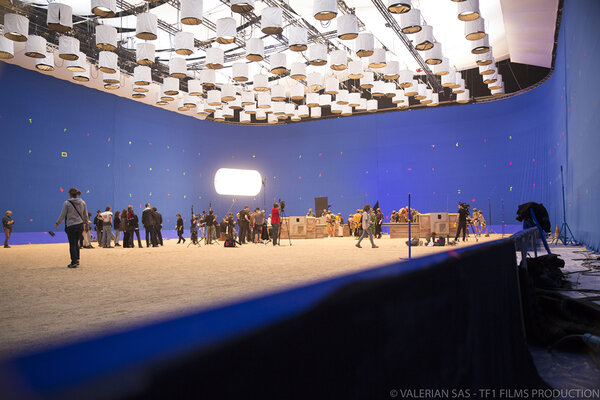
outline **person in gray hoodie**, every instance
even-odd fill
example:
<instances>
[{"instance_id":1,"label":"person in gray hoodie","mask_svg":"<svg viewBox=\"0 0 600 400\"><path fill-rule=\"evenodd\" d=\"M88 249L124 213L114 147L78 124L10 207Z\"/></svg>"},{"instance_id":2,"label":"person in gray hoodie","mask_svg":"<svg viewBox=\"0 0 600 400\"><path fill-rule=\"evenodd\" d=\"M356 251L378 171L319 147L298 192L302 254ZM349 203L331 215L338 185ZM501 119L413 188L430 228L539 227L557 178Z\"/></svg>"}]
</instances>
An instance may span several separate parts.
<instances>
[{"instance_id":1,"label":"person in gray hoodie","mask_svg":"<svg viewBox=\"0 0 600 400\"><path fill-rule=\"evenodd\" d=\"M363 231L361 236L356 244L356 247L361 248L360 244L363 239L368 235L373 249L379 247L374 244L373 237L373 230L371 229L372 221L370 213L371 208L369 204L366 204L363 209L362 218L362 227Z\"/></svg>"},{"instance_id":2,"label":"person in gray hoodie","mask_svg":"<svg viewBox=\"0 0 600 400\"><path fill-rule=\"evenodd\" d=\"M88 217L83 217L88 215L86 203L80 198L76 197L82 194L77 188L72 188L68 190L69 195L69 199L64 202L62 208L60 215L55 225L56 229L64 219L65 223L65 231L68 237L71 263L67 266L70 268L75 268L79 266L80 252L79 245L79 241L85 228L88 226Z\"/></svg>"}]
</instances>

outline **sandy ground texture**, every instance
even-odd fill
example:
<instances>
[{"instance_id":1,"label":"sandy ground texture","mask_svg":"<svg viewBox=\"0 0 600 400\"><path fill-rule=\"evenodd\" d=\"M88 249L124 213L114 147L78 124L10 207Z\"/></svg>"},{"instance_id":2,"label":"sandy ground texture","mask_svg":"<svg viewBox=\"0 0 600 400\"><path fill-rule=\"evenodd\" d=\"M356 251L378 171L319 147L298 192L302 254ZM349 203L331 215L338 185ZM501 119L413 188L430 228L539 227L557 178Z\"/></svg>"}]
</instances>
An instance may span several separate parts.
<instances>
[{"instance_id":1,"label":"sandy ground texture","mask_svg":"<svg viewBox=\"0 0 600 400\"><path fill-rule=\"evenodd\" d=\"M165 241L164 247L124 249L120 247L109 249L82 249L80 268L68 269L68 244L48 244L13 246L9 249L0 248L0 358L104 332L123 329L153 320L190 312L229 302L398 261L408 255L404 239L390 239L386 237L375 242L381 247L373 250L368 241L363 241L363 249L356 248L354 238L335 238L304 240L292 240L292 247L285 239L280 246L252 244L232 249L218 245L195 247L177 243L175 239ZM413 247L413 257L457 248L453 247ZM500 238L500 234L480 239L479 243ZM477 244L472 236L469 242L461 243L459 247Z\"/></svg>"}]
</instances>

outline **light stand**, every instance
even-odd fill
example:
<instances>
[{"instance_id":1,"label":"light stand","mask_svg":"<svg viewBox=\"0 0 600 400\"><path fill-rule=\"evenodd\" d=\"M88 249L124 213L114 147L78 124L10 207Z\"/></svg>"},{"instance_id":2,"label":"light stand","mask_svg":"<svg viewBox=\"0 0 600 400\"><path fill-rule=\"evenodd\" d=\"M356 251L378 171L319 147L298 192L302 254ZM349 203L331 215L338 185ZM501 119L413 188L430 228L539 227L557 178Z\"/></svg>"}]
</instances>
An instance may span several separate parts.
<instances>
[{"instance_id":1,"label":"light stand","mask_svg":"<svg viewBox=\"0 0 600 400\"><path fill-rule=\"evenodd\" d=\"M566 221L566 210L565 195L564 184L563 167L562 164L560 168L561 172L562 198L563 212L563 222L561 227L559 231L559 237L564 245L576 245L577 243L575 240L570 228Z\"/></svg>"},{"instance_id":2,"label":"light stand","mask_svg":"<svg viewBox=\"0 0 600 400\"><path fill-rule=\"evenodd\" d=\"M279 203L281 206L282 202L284 204L282 207L280 206L281 221L283 222L284 218L287 218L287 216L284 210L285 210L285 203L280 200L282 199L279 199ZM287 224L287 228L288 236L289 246L292 246L290 231L290 221L288 217ZM279 244L281 244L281 231L280 233Z\"/></svg>"}]
</instances>

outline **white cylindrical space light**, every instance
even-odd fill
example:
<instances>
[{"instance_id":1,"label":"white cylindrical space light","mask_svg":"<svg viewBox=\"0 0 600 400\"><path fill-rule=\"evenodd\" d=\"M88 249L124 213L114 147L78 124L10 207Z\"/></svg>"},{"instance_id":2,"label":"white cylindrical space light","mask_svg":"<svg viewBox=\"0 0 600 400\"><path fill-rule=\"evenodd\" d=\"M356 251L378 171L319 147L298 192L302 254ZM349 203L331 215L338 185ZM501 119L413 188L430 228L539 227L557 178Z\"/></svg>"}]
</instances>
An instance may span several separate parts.
<instances>
[{"instance_id":1,"label":"white cylindrical space light","mask_svg":"<svg viewBox=\"0 0 600 400\"><path fill-rule=\"evenodd\" d=\"M305 28L296 26L290 26L288 36L289 48L291 51L300 52L307 50L308 46L307 35L307 31Z\"/></svg>"},{"instance_id":2,"label":"white cylindrical space light","mask_svg":"<svg viewBox=\"0 0 600 400\"><path fill-rule=\"evenodd\" d=\"M175 78L182 79L187 76L187 64L185 58L181 57L172 57L169 62L169 75Z\"/></svg>"},{"instance_id":3,"label":"white cylindrical space light","mask_svg":"<svg viewBox=\"0 0 600 400\"><path fill-rule=\"evenodd\" d=\"M337 8L337 4L336 0L313 0L313 16L318 20L323 21L330 20L334 19L337 15L338 10Z\"/></svg>"},{"instance_id":4,"label":"white cylindrical space light","mask_svg":"<svg viewBox=\"0 0 600 400\"><path fill-rule=\"evenodd\" d=\"M388 61L385 67L384 75L384 79L389 80L395 80L399 78L400 66L398 61Z\"/></svg>"},{"instance_id":5,"label":"white cylindrical space light","mask_svg":"<svg viewBox=\"0 0 600 400\"><path fill-rule=\"evenodd\" d=\"M180 0L180 20L182 24L189 25L198 25L202 23L203 5L203 0Z\"/></svg>"},{"instance_id":6,"label":"white cylindrical space light","mask_svg":"<svg viewBox=\"0 0 600 400\"><path fill-rule=\"evenodd\" d=\"M466 21L464 25L464 35L467 40L477 40L482 38L486 35L485 31L484 22L484 18L478 18L474 20Z\"/></svg>"},{"instance_id":7,"label":"white cylindrical space light","mask_svg":"<svg viewBox=\"0 0 600 400\"><path fill-rule=\"evenodd\" d=\"M243 14L251 11L254 10L254 0L231 0L231 11L237 13Z\"/></svg>"},{"instance_id":8,"label":"white cylindrical space light","mask_svg":"<svg viewBox=\"0 0 600 400\"><path fill-rule=\"evenodd\" d=\"M357 56L362 58L365 57L369 57L373 54L374 48L374 36L372 33L364 32L358 35L356 47L356 52Z\"/></svg>"},{"instance_id":9,"label":"white cylindrical space light","mask_svg":"<svg viewBox=\"0 0 600 400\"><path fill-rule=\"evenodd\" d=\"M188 91L190 96L201 96L203 93L202 84L200 80L194 79L192 79L188 81Z\"/></svg>"},{"instance_id":10,"label":"white cylindrical space light","mask_svg":"<svg viewBox=\"0 0 600 400\"><path fill-rule=\"evenodd\" d=\"M234 42L237 34L236 29L236 22L234 18L228 17L224 17L226 18L221 18L216 21L216 34L217 36L216 41L221 44L229 44Z\"/></svg>"},{"instance_id":11,"label":"white cylindrical space light","mask_svg":"<svg viewBox=\"0 0 600 400\"><path fill-rule=\"evenodd\" d=\"M169 77L164 77L162 87L162 91L165 95L170 96L176 96L179 92L179 80L175 78Z\"/></svg>"},{"instance_id":12,"label":"white cylindrical space light","mask_svg":"<svg viewBox=\"0 0 600 400\"><path fill-rule=\"evenodd\" d=\"M367 111L370 112L376 112L378 108L378 102L376 99L372 99L367 101Z\"/></svg>"},{"instance_id":13,"label":"white cylindrical space light","mask_svg":"<svg viewBox=\"0 0 600 400\"><path fill-rule=\"evenodd\" d=\"M290 91L290 99L297 101L299 100L303 100L304 98L304 85L303 85L299 83L296 83L291 86Z\"/></svg>"},{"instance_id":14,"label":"white cylindrical space light","mask_svg":"<svg viewBox=\"0 0 600 400\"><path fill-rule=\"evenodd\" d=\"M471 53L474 54L478 54L487 53L490 49L489 43L489 39L488 35L487 35L482 38L477 40L471 41Z\"/></svg>"},{"instance_id":15,"label":"white cylindrical space light","mask_svg":"<svg viewBox=\"0 0 600 400\"><path fill-rule=\"evenodd\" d=\"M322 112L322 111L321 107L312 107L310 110L310 117L316 119L321 118Z\"/></svg>"},{"instance_id":16,"label":"white cylindrical space light","mask_svg":"<svg viewBox=\"0 0 600 400\"><path fill-rule=\"evenodd\" d=\"M286 90L285 86L279 84L272 87L271 88L271 96L273 101L278 101L278 102L287 100L286 99Z\"/></svg>"},{"instance_id":17,"label":"white cylindrical space light","mask_svg":"<svg viewBox=\"0 0 600 400\"><path fill-rule=\"evenodd\" d=\"M465 89L465 91L461 93L457 94L457 102L460 103L468 103L470 100L470 93L468 89Z\"/></svg>"},{"instance_id":18,"label":"white cylindrical space light","mask_svg":"<svg viewBox=\"0 0 600 400\"><path fill-rule=\"evenodd\" d=\"M47 72L52 71L55 69L54 64L54 54L51 52L45 54L45 58L41 58L36 60L36 69ZM0 41L0 58L2 58L2 51L1 38Z\"/></svg>"},{"instance_id":19,"label":"white cylindrical space light","mask_svg":"<svg viewBox=\"0 0 600 400\"><path fill-rule=\"evenodd\" d=\"M311 73L307 76L307 85L311 90L316 91L320 91L323 87L323 78L322 74L315 72Z\"/></svg>"},{"instance_id":20,"label":"white cylindrical space light","mask_svg":"<svg viewBox=\"0 0 600 400\"><path fill-rule=\"evenodd\" d=\"M73 25L72 18L72 8L68 5L56 2L48 3L47 24L48 28L52 30L63 34L68 32L72 29Z\"/></svg>"},{"instance_id":21,"label":"white cylindrical space light","mask_svg":"<svg viewBox=\"0 0 600 400\"><path fill-rule=\"evenodd\" d=\"M67 61L66 69L73 72L83 72L85 69L86 61L86 57L84 53L80 52L78 54L78 58L75 60Z\"/></svg>"},{"instance_id":22,"label":"white cylindrical space light","mask_svg":"<svg viewBox=\"0 0 600 400\"><path fill-rule=\"evenodd\" d=\"M290 73L291 78L298 80L302 80L306 79L306 64L305 64L301 62L293 62L291 68L291 75Z\"/></svg>"},{"instance_id":23,"label":"white cylindrical space light","mask_svg":"<svg viewBox=\"0 0 600 400\"><path fill-rule=\"evenodd\" d=\"M492 54L491 48L486 52L477 54L476 57L476 64L480 66L484 65L488 65L494 62L494 58Z\"/></svg>"},{"instance_id":24,"label":"white cylindrical space light","mask_svg":"<svg viewBox=\"0 0 600 400\"><path fill-rule=\"evenodd\" d=\"M209 90L207 93L207 104L214 107L219 106L222 104L221 99L221 92L218 90L212 89L214 90Z\"/></svg>"},{"instance_id":25,"label":"white cylindrical space light","mask_svg":"<svg viewBox=\"0 0 600 400\"><path fill-rule=\"evenodd\" d=\"M232 77L234 81L239 82L244 82L248 80L248 66L249 65L244 62L237 62L232 64Z\"/></svg>"},{"instance_id":26,"label":"white cylindrical space light","mask_svg":"<svg viewBox=\"0 0 600 400\"><path fill-rule=\"evenodd\" d=\"M434 42L433 47L425 52L423 58L424 58L426 63L430 65L435 65L441 63L443 55L442 54L442 47L441 43L437 42Z\"/></svg>"},{"instance_id":27,"label":"white cylindrical space light","mask_svg":"<svg viewBox=\"0 0 600 400\"><path fill-rule=\"evenodd\" d=\"M420 10L416 9L417 8L413 8L407 12L400 15L400 25L402 32L406 34L410 34L419 32L422 28L421 27L421 15Z\"/></svg>"},{"instance_id":28,"label":"white cylindrical space light","mask_svg":"<svg viewBox=\"0 0 600 400\"><path fill-rule=\"evenodd\" d=\"M382 68L386 66L386 50L382 48L375 48L374 51L373 55L369 58L369 67L372 68Z\"/></svg>"},{"instance_id":29,"label":"white cylindrical space light","mask_svg":"<svg viewBox=\"0 0 600 400\"><path fill-rule=\"evenodd\" d=\"M306 105L309 107L315 107L319 106L319 94L317 93L307 93L306 96Z\"/></svg>"},{"instance_id":30,"label":"white cylindrical space light","mask_svg":"<svg viewBox=\"0 0 600 400\"><path fill-rule=\"evenodd\" d=\"M143 40L157 40L158 22L158 17L151 13L146 12L137 15L136 20L136 37Z\"/></svg>"},{"instance_id":31,"label":"white cylindrical space light","mask_svg":"<svg viewBox=\"0 0 600 400\"><path fill-rule=\"evenodd\" d=\"M272 102L270 94L266 92L259 92L257 96L257 107L264 110L269 109L271 108Z\"/></svg>"},{"instance_id":32,"label":"white cylindrical space light","mask_svg":"<svg viewBox=\"0 0 600 400\"><path fill-rule=\"evenodd\" d=\"M411 10L412 7L411 0L389 0L388 3L388 11L391 13L398 14L402 14L407 12Z\"/></svg>"},{"instance_id":33,"label":"white cylindrical space light","mask_svg":"<svg viewBox=\"0 0 600 400\"><path fill-rule=\"evenodd\" d=\"M275 53L270 56L270 68L271 66L270 72L274 74L280 75L284 74L288 71L287 68L287 58L285 53L281 52L282 53Z\"/></svg>"},{"instance_id":34,"label":"white cylindrical space light","mask_svg":"<svg viewBox=\"0 0 600 400\"><path fill-rule=\"evenodd\" d=\"M442 62L438 64L434 65L432 69L434 74L439 76L443 76L448 74L450 69L449 66L449 59L445 57L442 57Z\"/></svg>"},{"instance_id":35,"label":"white cylindrical space light","mask_svg":"<svg viewBox=\"0 0 600 400\"><path fill-rule=\"evenodd\" d=\"M134 69L134 83L137 85L142 86L149 85L152 81L151 72L151 68L147 66L136 66Z\"/></svg>"},{"instance_id":36,"label":"white cylindrical space light","mask_svg":"<svg viewBox=\"0 0 600 400\"><path fill-rule=\"evenodd\" d=\"M99 57L98 66L101 71L105 73L115 73L118 68L117 64L117 54L113 52L105 51L99 51Z\"/></svg>"},{"instance_id":37,"label":"white cylindrical space light","mask_svg":"<svg viewBox=\"0 0 600 400\"><path fill-rule=\"evenodd\" d=\"M362 63L359 59L358 61L350 61L348 64L348 77L351 79L361 79L364 75L364 73Z\"/></svg>"},{"instance_id":38,"label":"white cylindrical space light","mask_svg":"<svg viewBox=\"0 0 600 400\"><path fill-rule=\"evenodd\" d=\"M316 66L321 66L327 64L327 47L322 44L316 43L309 46L309 64Z\"/></svg>"},{"instance_id":39,"label":"white cylindrical space light","mask_svg":"<svg viewBox=\"0 0 600 400\"><path fill-rule=\"evenodd\" d=\"M433 46L434 40L433 31L433 27L428 25L423 25L421 31L417 32L415 36L414 45L416 50L423 51L431 49Z\"/></svg>"},{"instance_id":40,"label":"white cylindrical space light","mask_svg":"<svg viewBox=\"0 0 600 400\"><path fill-rule=\"evenodd\" d=\"M174 38L175 46L175 53L182 55L191 55L194 51L194 34L190 32L184 32L180 31L175 34L175 40Z\"/></svg>"},{"instance_id":41,"label":"white cylindrical space light","mask_svg":"<svg viewBox=\"0 0 600 400\"><path fill-rule=\"evenodd\" d=\"M278 7L267 7L262 10L261 17L261 30L264 34L271 35L279 34L283 31L282 24L282 9Z\"/></svg>"},{"instance_id":42,"label":"white cylindrical space light","mask_svg":"<svg viewBox=\"0 0 600 400\"><path fill-rule=\"evenodd\" d=\"M304 105L300 105L298 108L298 113L301 118L305 118L309 117L310 114L310 110L308 106Z\"/></svg>"},{"instance_id":43,"label":"white cylindrical space light","mask_svg":"<svg viewBox=\"0 0 600 400\"><path fill-rule=\"evenodd\" d=\"M337 18L337 35L339 39L344 40L350 40L355 39L358 35L358 28L357 19L356 15L352 14L347 14L341 16Z\"/></svg>"},{"instance_id":44,"label":"white cylindrical space light","mask_svg":"<svg viewBox=\"0 0 600 400\"><path fill-rule=\"evenodd\" d=\"M365 71L362 78L360 80L360 87L364 89L370 89L373 87L374 81L374 73L371 71Z\"/></svg>"},{"instance_id":45,"label":"white cylindrical space light","mask_svg":"<svg viewBox=\"0 0 600 400\"><path fill-rule=\"evenodd\" d=\"M220 48L215 47L211 47L206 49L206 59L205 66L210 69L222 69L224 62L224 50Z\"/></svg>"},{"instance_id":46,"label":"white cylindrical space light","mask_svg":"<svg viewBox=\"0 0 600 400\"><path fill-rule=\"evenodd\" d=\"M210 87L214 87L216 83L216 74L214 69L205 69L200 71L200 80L204 86Z\"/></svg>"},{"instance_id":47,"label":"white cylindrical space light","mask_svg":"<svg viewBox=\"0 0 600 400\"><path fill-rule=\"evenodd\" d=\"M348 103L348 97L349 93L348 90L344 89L340 90L339 89L339 93L336 96L336 103L339 105L347 105Z\"/></svg>"},{"instance_id":48,"label":"white cylindrical space light","mask_svg":"<svg viewBox=\"0 0 600 400\"><path fill-rule=\"evenodd\" d=\"M480 17L479 6L479 0L465 0L457 3L458 9L457 16L459 20L464 21L472 21L477 19Z\"/></svg>"},{"instance_id":49,"label":"white cylindrical space light","mask_svg":"<svg viewBox=\"0 0 600 400\"><path fill-rule=\"evenodd\" d=\"M93 14L103 18L113 18L116 13L116 0L91 0L91 6Z\"/></svg>"},{"instance_id":50,"label":"white cylindrical space light","mask_svg":"<svg viewBox=\"0 0 600 400\"><path fill-rule=\"evenodd\" d=\"M253 89L256 91L261 92L268 91L269 89L268 79L267 75L261 74L255 74L253 78Z\"/></svg>"},{"instance_id":51,"label":"white cylindrical space light","mask_svg":"<svg viewBox=\"0 0 600 400\"><path fill-rule=\"evenodd\" d=\"M72 61L78 59L79 55L80 44L79 40L73 37L67 36L59 36L59 57L65 60Z\"/></svg>"},{"instance_id":52,"label":"white cylindrical space light","mask_svg":"<svg viewBox=\"0 0 600 400\"><path fill-rule=\"evenodd\" d=\"M136 59L137 63L141 65L145 65L149 66L153 64L155 59L155 45L151 43L144 42L136 44Z\"/></svg>"},{"instance_id":53,"label":"white cylindrical space light","mask_svg":"<svg viewBox=\"0 0 600 400\"><path fill-rule=\"evenodd\" d=\"M333 77L329 77L325 79L325 93L330 94L337 94L339 90L339 82L337 78Z\"/></svg>"},{"instance_id":54,"label":"white cylindrical space light","mask_svg":"<svg viewBox=\"0 0 600 400\"><path fill-rule=\"evenodd\" d=\"M248 40L246 50L246 57L249 61L256 62L264 60L264 44L262 39L258 38L252 38Z\"/></svg>"},{"instance_id":55,"label":"white cylindrical space light","mask_svg":"<svg viewBox=\"0 0 600 400\"><path fill-rule=\"evenodd\" d=\"M250 105L254 105L255 103L254 93L253 92L248 90L244 90L241 94L241 103L243 106Z\"/></svg>"},{"instance_id":56,"label":"white cylindrical space light","mask_svg":"<svg viewBox=\"0 0 600 400\"><path fill-rule=\"evenodd\" d=\"M26 42L28 38L29 22L28 18L22 15L13 13L8 13L4 15L4 36L8 39L18 42Z\"/></svg>"},{"instance_id":57,"label":"white cylindrical space light","mask_svg":"<svg viewBox=\"0 0 600 400\"><path fill-rule=\"evenodd\" d=\"M235 90L235 86L232 84L224 84L221 89L221 101L225 103L228 103L235 100L236 91Z\"/></svg>"},{"instance_id":58,"label":"white cylindrical space light","mask_svg":"<svg viewBox=\"0 0 600 400\"><path fill-rule=\"evenodd\" d=\"M45 38L35 35L29 35L26 43L25 44L25 56L33 58L44 58L46 54L46 46L47 42Z\"/></svg>"},{"instance_id":59,"label":"white cylindrical space light","mask_svg":"<svg viewBox=\"0 0 600 400\"><path fill-rule=\"evenodd\" d=\"M345 51L341 50L335 50L330 53L330 68L333 70L337 71L341 71L347 69L347 56Z\"/></svg>"},{"instance_id":60,"label":"white cylindrical space light","mask_svg":"<svg viewBox=\"0 0 600 400\"><path fill-rule=\"evenodd\" d=\"M117 30L115 27L107 25L97 25L95 29L96 37L96 45L100 50L107 51L112 51L116 50L117 46L117 41L118 35Z\"/></svg>"}]
</instances>

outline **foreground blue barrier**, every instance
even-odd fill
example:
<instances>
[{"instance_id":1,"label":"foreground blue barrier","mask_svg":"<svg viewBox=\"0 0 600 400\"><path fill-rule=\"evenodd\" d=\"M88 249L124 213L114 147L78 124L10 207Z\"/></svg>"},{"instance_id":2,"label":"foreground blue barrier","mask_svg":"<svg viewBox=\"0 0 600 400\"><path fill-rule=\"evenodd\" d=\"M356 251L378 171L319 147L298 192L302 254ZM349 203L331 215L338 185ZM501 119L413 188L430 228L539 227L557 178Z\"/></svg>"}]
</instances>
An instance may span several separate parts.
<instances>
[{"instance_id":1,"label":"foreground blue barrier","mask_svg":"<svg viewBox=\"0 0 600 400\"><path fill-rule=\"evenodd\" d=\"M190 315L9 360L0 365L0 390L4 398L276 398L280 399L347 398L368 399L389 398L401 390L415 389L468 391L472 396L479 390L510 388L529 390L546 386L539 377L528 352L522 327L514 243L508 239L381 267Z\"/></svg>"}]
</instances>

